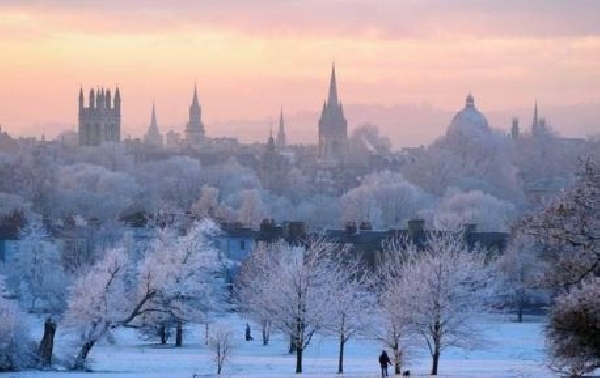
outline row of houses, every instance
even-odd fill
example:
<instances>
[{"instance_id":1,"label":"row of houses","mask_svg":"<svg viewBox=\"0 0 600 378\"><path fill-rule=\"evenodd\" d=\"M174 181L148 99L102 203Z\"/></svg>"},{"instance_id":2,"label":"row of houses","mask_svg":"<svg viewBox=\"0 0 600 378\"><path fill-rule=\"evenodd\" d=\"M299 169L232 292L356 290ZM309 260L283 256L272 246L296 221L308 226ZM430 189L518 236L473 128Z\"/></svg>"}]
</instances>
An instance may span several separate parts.
<instances>
[{"instance_id":1,"label":"row of houses","mask_svg":"<svg viewBox=\"0 0 600 378\"><path fill-rule=\"evenodd\" d=\"M395 238L409 240L418 245L422 245L432 230L425 229L425 221L418 219L408 221L405 229L373 230L368 221L357 224L352 222L346 223L343 229L326 231L322 233L313 233L304 222L287 222L277 223L271 219L264 219L258 229L253 229L238 222L220 222L221 232L214 236L214 244L226 259L233 262L226 273L229 281L233 280L238 266L259 243L271 243L283 240L291 244L302 243L313 238L320 238L328 242L349 247L350 252L362 256L367 266L374 267L380 262L382 248L385 242ZM155 235L155 228L134 224L124 225L117 231L95 229L93 224L79 225L74 223L51 228L50 233L54 244L66 261L77 263L88 258L95 248L111 245L123 239L131 243L135 250L141 251ZM15 215L0 222L0 261L9 262L18 257L19 250L27 247L19 238L19 230L25 220ZM477 244L500 253L504 252L510 234L502 232L484 232L478 231L475 224L465 224L463 227L465 240L468 245L473 246Z\"/></svg>"}]
</instances>

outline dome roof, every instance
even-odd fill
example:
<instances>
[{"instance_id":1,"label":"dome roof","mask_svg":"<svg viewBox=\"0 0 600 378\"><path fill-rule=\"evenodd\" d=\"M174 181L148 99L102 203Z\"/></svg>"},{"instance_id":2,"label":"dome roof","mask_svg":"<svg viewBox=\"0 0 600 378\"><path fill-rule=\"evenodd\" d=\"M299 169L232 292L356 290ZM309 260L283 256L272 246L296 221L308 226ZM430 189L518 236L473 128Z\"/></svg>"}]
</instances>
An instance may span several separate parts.
<instances>
[{"instance_id":1,"label":"dome roof","mask_svg":"<svg viewBox=\"0 0 600 378\"><path fill-rule=\"evenodd\" d=\"M471 134L490 130L488 122L485 116L480 111L476 109L474 97L469 93L466 99L465 107L454 116L448 128L449 133L459 132L465 134Z\"/></svg>"}]
</instances>

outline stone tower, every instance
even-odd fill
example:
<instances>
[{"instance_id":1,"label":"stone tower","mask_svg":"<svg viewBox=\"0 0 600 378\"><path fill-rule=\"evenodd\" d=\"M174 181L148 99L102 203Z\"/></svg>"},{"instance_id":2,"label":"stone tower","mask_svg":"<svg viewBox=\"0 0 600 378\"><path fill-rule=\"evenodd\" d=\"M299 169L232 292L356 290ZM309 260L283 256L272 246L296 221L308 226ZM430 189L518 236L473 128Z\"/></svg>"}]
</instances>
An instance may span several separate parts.
<instances>
[{"instance_id":1,"label":"stone tower","mask_svg":"<svg viewBox=\"0 0 600 378\"><path fill-rule=\"evenodd\" d=\"M105 90L102 88L95 91L91 88L89 96L89 107L84 107L84 97L82 88L80 88L78 103L78 124L79 146L98 146L106 142L120 142L121 100L119 88L117 86L113 100L110 89Z\"/></svg>"},{"instance_id":2,"label":"stone tower","mask_svg":"<svg viewBox=\"0 0 600 378\"><path fill-rule=\"evenodd\" d=\"M194 88L192 103L189 109L189 118L185 132L187 141L189 147L194 148L198 148L202 143L205 137L205 133L204 126L201 119L201 109L198 98L196 85Z\"/></svg>"},{"instance_id":3,"label":"stone tower","mask_svg":"<svg viewBox=\"0 0 600 378\"><path fill-rule=\"evenodd\" d=\"M347 121L344 117L342 104L338 101L337 86L335 72L335 66L332 65L330 84L327 100L323 104L322 112L319 121L319 158L324 161L337 162L341 160L346 153L348 144Z\"/></svg>"},{"instance_id":4,"label":"stone tower","mask_svg":"<svg viewBox=\"0 0 600 378\"><path fill-rule=\"evenodd\" d=\"M156 117L155 106L153 102L151 117L150 126L149 124L148 130L145 136L145 141L148 145L159 148L162 148L163 144L163 136L160 134Z\"/></svg>"}]
</instances>

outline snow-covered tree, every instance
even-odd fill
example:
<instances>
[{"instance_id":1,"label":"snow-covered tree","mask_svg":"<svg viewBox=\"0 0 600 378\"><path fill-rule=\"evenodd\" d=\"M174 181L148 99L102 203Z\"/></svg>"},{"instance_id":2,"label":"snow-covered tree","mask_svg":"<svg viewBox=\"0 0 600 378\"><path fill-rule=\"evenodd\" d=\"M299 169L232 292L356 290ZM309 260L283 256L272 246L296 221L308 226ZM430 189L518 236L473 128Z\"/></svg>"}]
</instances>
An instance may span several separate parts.
<instances>
[{"instance_id":1,"label":"snow-covered tree","mask_svg":"<svg viewBox=\"0 0 600 378\"><path fill-rule=\"evenodd\" d=\"M546 208L528 217L521 226L520 232L534 237L543 247L540 257L546 266L539 279L539 284L559 291L552 308L550 322L547 329L550 363L558 369L569 374L582 374L598 366L598 357L600 353L600 344L582 342L592 335L598 340L597 327L589 329L590 319L598 319L600 311L595 300L598 292L597 278L600 274L600 173L598 162L588 160L577 184L549 203ZM595 352L590 352L591 348L595 348Z\"/></svg>"},{"instance_id":2,"label":"snow-covered tree","mask_svg":"<svg viewBox=\"0 0 600 378\"><path fill-rule=\"evenodd\" d=\"M216 228L212 222L205 221L193 226L186 235L179 238L174 242L167 238L156 243L155 247L135 266L124 248L109 249L102 260L92 266L88 272L80 277L71 288L67 311L64 318L64 327L80 331L81 343L74 365L75 369L83 369L90 351L97 342L108 335L112 328L138 324L145 314L158 313L166 314L178 320L179 324L188 319L197 319L214 302L213 287L221 287L219 278L214 276L215 266L221 263L210 245L209 238Z\"/></svg>"},{"instance_id":3,"label":"snow-covered tree","mask_svg":"<svg viewBox=\"0 0 600 378\"><path fill-rule=\"evenodd\" d=\"M249 226L257 227L265 216L265 206L263 203L260 191L256 189L246 189L241 192L241 204L238 213L238 220L242 223Z\"/></svg>"},{"instance_id":4,"label":"snow-covered tree","mask_svg":"<svg viewBox=\"0 0 600 378\"><path fill-rule=\"evenodd\" d=\"M68 278L63 269L61 257L56 247L50 238L42 222L36 218L32 218L21 232L19 249L13 262L9 262L7 269L7 284L18 296L23 305L31 311L41 310L58 314L64 310L67 293L65 288L69 285Z\"/></svg>"},{"instance_id":5,"label":"snow-covered tree","mask_svg":"<svg viewBox=\"0 0 600 378\"><path fill-rule=\"evenodd\" d=\"M175 212L182 213L190 209L190 207L199 197L202 186L205 182L204 171L201 166L200 161L196 159L184 156L171 156L167 160L161 161L149 162L144 164L136 165L136 169L135 174L143 192L142 198L144 207L151 213L155 213L162 209L169 208Z\"/></svg>"},{"instance_id":6,"label":"snow-covered tree","mask_svg":"<svg viewBox=\"0 0 600 378\"><path fill-rule=\"evenodd\" d=\"M87 220L94 218L100 221L115 220L122 212L133 204L138 195L140 188L135 179L125 172L113 172L103 167L81 163L59 167L57 182L57 204L52 213L56 218L63 218L78 215Z\"/></svg>"},{"instance_id":7,"label":"snow-covered tree","mask_svg":"<svg viewBox=\"0 0 600 378\"><path fill-rule=\"evenodd\" d=\"M527 305L532 305L549 304L550 298L549 292L537 286L536 279L543 270L543 265L539 259L538 250L539 246L535 244L533 238L523 234L517 233L510 241L506 251L496 260L499 300L502 305L506 305L517 312L517 321L522 323L523 315L523 311Z\"/></svg>"},{"instance_id":8,"label":"snow-covered tree","mask_svg":"<svg viewBox=\"0 0 600 378\"><path fill-rule=\"evenodd\" d=\"M472 223L477 225L478 230L485 231L500 231L505 232L509 230L511 224L517 213L515 207L512 203L498 199L491 195L486 194L479 190L475 190L463 192L455 188L447 191L445 195L440 201L434 209L426 210L420 212L421 216L429 220L435 229L442 229L448 225L458 225L466 223Z\"/></svg>"},{"instance_id":9,"label":"snow-covered tree","mask_svg":"<svg viewBox=\"0 0 600 378\"><path fill-rule=\"evenodd\" d=\"M3 297L7 294L4 285L4 277L0 276L0 320L0 360L0 372L18 370L28 368L35 366L37 359L36 349L29 335L29 332L24 321L25 315L20 309L17 303Z\"/></svg>"},{"instance_id":10,"label":"snow-covered tree","mask_svg":"<svg viewBox=\"0 0 600 378\"><path fill-rule=\"evenodd\" d=\"M367 273L365 260L345 248L325 257L330 260L324 263L329 267L325 284L327 292L326 302L330 313L324 320L323 330L325 334L331 334L339 340L338 374L344 374L344 350L346 343L360 332L365 333L373 318L376 299L373 290L373 276Z\"/></svg>"},{"instance_id":11,"label":"snow-covered tree","mask_svg":"<svg viewBox=\"0 0 600 378\"><path fill-rule=\"evenodd\" d=\"M152 247L150 252L140 264L139 269L139 285L142 289L140 294L134 302L141 302L150 286L155 294L140 307L140 311L154 317L158 316L166 323L175 323L176 329L176 345L181 346L182 340L183 324L189 322L206 322L210 312L223 309L224 279L218 275L223 271L226 262L222 260L218 250L213 247L209 238L217 232L216 226L211 221L203 221L193 225L186 235L174 239L168 231L164 231L159 239Z\"/></svg>"},{"instance_id":12,"label":"snow-covered tree","mask_svg":"<svg viewBox=\"0 0 600 378\"><path fill-rule=\"evenodd\" d=\"M333 252L334 247L322 240L311 240L304 246L291 246L284 244L280 244L263 254L264 258L254 262L256 266L251 270L256 273L251 282L250 277L245 276L246 281L241 285L258 289L265 297L263 301L246 303L242 308L253 308L261 305L262 309L256 309L258 316L272 321L273 326L287 335L292 335L296 356L296 373L302 373L303 351L307 348L316 332L322 329L328 315L327 306L324 300L327 296L327 276L330 271L328 255ZM242 303L245 299L245 294L237 294ZM255 294L250 293L252 298L256 298Z\"/></svg>"},{"instance_id":13,"label":"snow-covered tree","mask_svg":"<svg viewBox=\"0 0 600 378\"><path fill-rule=\"evenodd\" d=\"M397 252L401 257L401 266L396 268L398 274L392 282L388 281L386 289L392 291L383 298L399 296L402 309L398 310L403 318L405 329L409 332L423 337L432 357L432 375L437 375L439 361L442 351L448 347L473 348L480 339L480 332L475 321L482 313L491 288L490 273L486 263L487 251L479 247L468 248L461 233L435 232L430 234L421 249L401 241L394 244L401 247Z\"/></svg>"},{"instance_id":14,"label":"snow-covered tree","mask_svg":"<svg viewBox=\"0 0 600 378\"><path fill-rule=\"evenodd\" d=\"M85 274L79 277L71 287L67 310L63 322L65 328L75 330L80 336L80 347L74 362L74 369L81 370L85 368L88 354L96 343L108 335L112 328L128 316L127 309L129 304L127 300L125 279L129 268L126 251L119 249L112 249L107 251L103 259L99 261ZM153 293L148 291L147 295L152 297Z\"/></svg>"},{"instance_id":15,"label":"snow-covered tree","mask_svg":"<svg viewBox=\"0 0 600 378\"><path fill-rule=\"evenodd\" d=\"M354 222L369 221L377 228L398 228L408 220L415 217L417 211L429 206L430 198L419 188L405 180L401 174L385 171L367 175L362 181L360 186L350 190L340 198L340 204L342 216L342 221L346 222L350 221Z\"/></svg>"},{"instance_id":16,"label":"snow-covered tree","mask_svg":"<svg viewBox=\"0 0 600 378\"><path fill-rule=\"evenodd\" d=\"M213 360L217 368L217 375L220 375L225 364L231 357L232 350L235 346L234 341L234 331L225 325L216 325L209 337L209 346L213 354Z\"/></svg>"},{"instance_id":17,"label":"snow-covered tree","mask_svg":"<svg viewBox=\"0 0 600 378\"><path fill-rule=\"evenodd\" d=\"M578 377L600 368L600 295L600 277L587 277L568 292L558 296L550 312L549 322L546 328L546 333L548 350L551 361L550 368L562 375L568 375L574 377Z\"/></svg>"}]
</instances>

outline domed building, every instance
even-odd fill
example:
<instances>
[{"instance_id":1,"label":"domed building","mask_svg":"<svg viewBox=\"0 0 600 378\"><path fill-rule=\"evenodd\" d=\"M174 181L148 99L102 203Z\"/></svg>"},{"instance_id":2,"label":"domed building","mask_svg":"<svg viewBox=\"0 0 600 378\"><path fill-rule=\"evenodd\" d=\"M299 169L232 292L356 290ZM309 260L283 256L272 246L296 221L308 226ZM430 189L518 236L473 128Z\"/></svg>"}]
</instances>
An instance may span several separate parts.
<instances>
[{"instance_id":1,"label":"domed building","mask_svg":"<svg viewBox=\"0 0 600 378\"><path fill-rule=\"evenodd\" d=\"M464 109L460 110L453 118L448 128L447 133L450 134L476 135L490 132L490 128L486 118L475 106L475 101L473 96L469 93L466 99L466 103Z\"/></svg>"}]
</instances>

